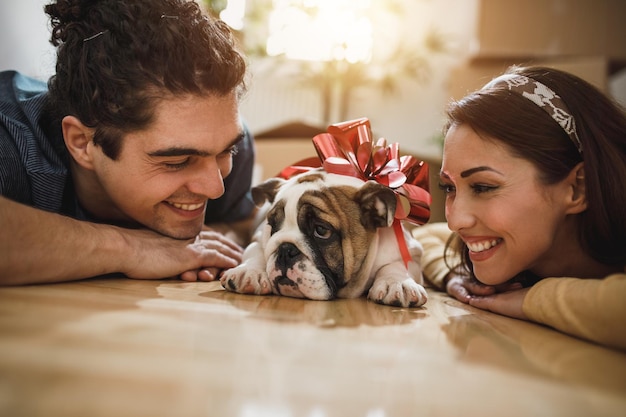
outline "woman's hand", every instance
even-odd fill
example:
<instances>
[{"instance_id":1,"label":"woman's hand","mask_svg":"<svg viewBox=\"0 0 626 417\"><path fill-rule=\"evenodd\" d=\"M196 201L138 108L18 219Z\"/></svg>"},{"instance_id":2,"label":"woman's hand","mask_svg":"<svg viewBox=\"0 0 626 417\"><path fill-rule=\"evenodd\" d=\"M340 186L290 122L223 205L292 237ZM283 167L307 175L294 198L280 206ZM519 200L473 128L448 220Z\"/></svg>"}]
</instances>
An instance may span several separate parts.
<instances>
[{"instance_id":1,"label":"woman's hand","mask_svg":"<svg viewBox=\"0 0 626 417\"><path fill-rule=\"evenodd\" d=\"M474 278L462 275L454 275L448 281L446 285L446 292L453 297L460 301L468 304L474 307L503 315L520 319L527 319L522 310L523 300L529 288L523 288L522 283L516 282L505 283L497 286L484 285Z\"/></svg>"},{"instance_id":2,"label":"woman's hand","mask_svg":"<svg viewBox=\"0 0 626 417\"><path fill-rule=\"evenodd\" d=\"M530 288L521 288L523 289L512 290L507 292L497 293L492 295L480 296L473 296L469 298L469 304L474 307L511 317L523 320L527 320L522 308L524 299Z\"/></svg>"},{"instance_id":3,"label":"woman's hand","mask_svg":"<svg viewBox=\"0 0 626 417\"><path fill-rule=\"evenodd\" d=\"M463 275L454 275L446 282L446 292L453 297L462 302L469 303L470 298L475 295L479 295L484 296L493 294L497 291L494 286L485 285L473 278Z\"/></svg>"}]
</instances>

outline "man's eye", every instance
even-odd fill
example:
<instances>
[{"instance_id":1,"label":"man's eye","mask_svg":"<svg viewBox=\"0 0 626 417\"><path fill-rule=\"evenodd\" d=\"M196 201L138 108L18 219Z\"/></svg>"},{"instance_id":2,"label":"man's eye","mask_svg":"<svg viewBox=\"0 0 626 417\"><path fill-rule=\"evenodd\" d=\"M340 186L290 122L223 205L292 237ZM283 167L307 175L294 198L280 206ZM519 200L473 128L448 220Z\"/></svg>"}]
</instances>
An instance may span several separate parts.
<instances>
[{"instance_id":1,"label":"man's eye","mask_svg":"<svg viewBox=\"0 0 626 417\"><path fill-rule=\"evenodd\" d=\"M217 156L222 158L225 157L231 157L237 155L237 154L239 151L239 149L237 145L234 145L232 146L221 153Z\"/></svg>"},{"instance_id":2,"label":"man's eye","mask_svg":"<svg viewBox=\"0 0 626 417\"><path fill-rule=\"evenodd\" d=\"M184 168L188 166L190 162L190 158L186 158L185 160L178 162L168 162L164 163L165 167L171 170L179 170Z\"/></svg>"},{"instance_id":3,"label":"man's eye","mask_svg":"<svg viewBox=\"0 0 626 417\"><path fill-rule=\"evenodd\" d=\"M233 146L218 154L217 156L217 160L221 162L226 161L232 161L233 157L238 153L237 147Z\"/></svg>"}]
</instances>

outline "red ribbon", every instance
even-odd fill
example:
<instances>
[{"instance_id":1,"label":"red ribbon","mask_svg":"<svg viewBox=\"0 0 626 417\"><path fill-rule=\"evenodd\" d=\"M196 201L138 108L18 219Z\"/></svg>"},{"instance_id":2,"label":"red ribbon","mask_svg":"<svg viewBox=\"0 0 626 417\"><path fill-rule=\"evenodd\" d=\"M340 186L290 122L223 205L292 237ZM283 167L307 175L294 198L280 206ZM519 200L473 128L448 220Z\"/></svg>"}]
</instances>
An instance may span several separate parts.
<instances>
[{"instance_id":1,"label":"red ribbon","mask_svg":"<svg viewBox=\"0 0 626 417\"><path fill-rule=\"evenodd\" d=\"M409 155L400 156L398 143L387 144L385 139L381 138L373 144L370 123L366 117L354 120L334 124L328 127L327 132L316 135L312 140L319 158L309 158L284 169L279 175L285 179L314 167L323 167L326 172L360 178L364 181L373 180L392 189L395 193L397 201L394 223L394 228L403 258L407 266L410 259L407 246L401 231L400 220L405 220L417 224L424 224L429 220L431 197L429 190L428 164Z\"/></svg>"}]
</instances>

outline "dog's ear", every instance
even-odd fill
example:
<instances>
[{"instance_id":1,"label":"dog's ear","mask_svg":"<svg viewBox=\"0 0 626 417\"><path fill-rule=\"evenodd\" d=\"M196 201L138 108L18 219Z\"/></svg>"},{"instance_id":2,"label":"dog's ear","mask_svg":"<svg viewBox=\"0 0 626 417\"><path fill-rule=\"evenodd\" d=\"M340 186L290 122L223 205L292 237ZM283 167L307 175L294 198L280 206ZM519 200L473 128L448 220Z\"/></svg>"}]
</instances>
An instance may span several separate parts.
<instances>
[{"instance_id":1,"label":"dog's ear","mask_svg":"<svg viewBox=\"0 0 626 417\"><path fill-rule=\"evenodd\" d=\"M256 186L252 187L251 192L254 203L258 206L263 205L267 200L272 204L280 186L286 182L286 180L279 178L271 178Z\"/></svg>"},{"instance_id":2,"label":"dog's ear","mask_svg":"<svg viewBox=\"0 0 626 417\"><path fill-rule=\"evenodd\" d=\"M364 227L371 229L382 227L388 227L392 225L396 209L397 200L394 192L389 188L374 181L367 181L355 195L355 200L361 209L361 222Z\"/></svg>"}]
</instances>

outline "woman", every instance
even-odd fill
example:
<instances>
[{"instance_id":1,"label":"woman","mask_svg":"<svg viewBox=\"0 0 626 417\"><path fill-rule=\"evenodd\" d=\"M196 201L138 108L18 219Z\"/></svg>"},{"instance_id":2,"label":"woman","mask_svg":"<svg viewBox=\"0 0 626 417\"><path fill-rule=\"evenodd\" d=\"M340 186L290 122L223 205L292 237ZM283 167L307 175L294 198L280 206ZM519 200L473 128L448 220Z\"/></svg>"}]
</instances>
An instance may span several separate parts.
<instances>
[{"instance_id":1,"label":"woman","mask_svg":"<svg viewBox=\"0 0 626 417\"><path fill-rule=\"evenodd\" d=\"M441 173L441 186L446 193L446 224L430 224L414 230L414 235L424 246L425 275L433 284L459 300L476 307L512 317L543 323L566 333L609 346L626 350L626 116L620 108L590 84L570 74L553 69L536 67L513 69L449 107Z\"/></svg>"}]
</instances>

